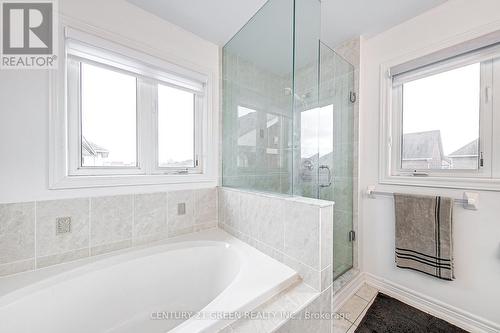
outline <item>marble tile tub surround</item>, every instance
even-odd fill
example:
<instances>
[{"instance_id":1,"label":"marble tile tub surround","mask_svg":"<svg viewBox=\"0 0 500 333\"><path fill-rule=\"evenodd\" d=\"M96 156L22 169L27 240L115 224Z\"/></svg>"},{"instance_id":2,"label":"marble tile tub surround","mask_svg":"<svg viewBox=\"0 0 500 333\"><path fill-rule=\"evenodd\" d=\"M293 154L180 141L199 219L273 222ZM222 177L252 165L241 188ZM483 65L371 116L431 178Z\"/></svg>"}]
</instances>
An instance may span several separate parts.
<instances>
[{"instance_id":1,"label":"marble tile tub surround","mask_svg":"<svg viewBox=\"0 0 500 333\"><path fill-rule=\"evenodd\" d=\"M325 290L332 285L332 256L333 214L334 202L298 197L291 197L272 194L252 192L224 187L219 189L219 227L236 237L255 247L266 254L298 271L305 283L318 292Z\"/></svg>"},{"instance_id":2,"label":"marble tile tub surround","mask_svg":"<svg viewBox=\"0 0 500 333\"><path fill-rule=\"evenodd\" d=\"M42 201L23 203L0 204L0 276L9 275L117 250L136 245L140 245L192 232L217 227L217 188L202 189L140 194ZM71 217L71 229L69 233L56 233L56 219ZM185 214L178 215L178 204L185 204Z\"/></svg>"},{"instance_id":3,"label":"marble tile tub surround","mask_svg":"<svg viewBox=\"0 0 500 333\"><path fill-rule=\"evenodd\" d=\"M237 321L218 333L302 333L306 332L325 333L330 333L332 328L331 320L328 319L331 312L331 288L319 293L303 283L300 283L282 292L258 307L251 311L255 314L261 316L253 319L242 319Z\"/></svg>"}]
</instances>

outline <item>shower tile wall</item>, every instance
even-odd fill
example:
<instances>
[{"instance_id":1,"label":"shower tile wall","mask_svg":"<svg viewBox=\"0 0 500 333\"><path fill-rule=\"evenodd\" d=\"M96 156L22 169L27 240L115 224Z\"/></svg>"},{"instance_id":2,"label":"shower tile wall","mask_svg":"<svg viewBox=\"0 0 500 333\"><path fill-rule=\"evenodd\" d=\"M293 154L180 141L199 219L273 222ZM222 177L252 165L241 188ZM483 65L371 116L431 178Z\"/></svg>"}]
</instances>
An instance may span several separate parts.
<instances>
[{"instance_id":1,"label":"shower tile wall","mask_svg":"<svg viewBox=\"0 0 500 333\"><path fill-rule=\"evenodd\" d=\"M192 232L216 227L218 218L217 201L217 192L215 188L143 194L41 201L25 203L0 204L0 276L8 275L44 267L147 243ZM56 230L56 221L58 217L71 218L71 232L58 234ZM178 216L177 203L186 203L186 213Z\"/></svg>"}]
</instances>

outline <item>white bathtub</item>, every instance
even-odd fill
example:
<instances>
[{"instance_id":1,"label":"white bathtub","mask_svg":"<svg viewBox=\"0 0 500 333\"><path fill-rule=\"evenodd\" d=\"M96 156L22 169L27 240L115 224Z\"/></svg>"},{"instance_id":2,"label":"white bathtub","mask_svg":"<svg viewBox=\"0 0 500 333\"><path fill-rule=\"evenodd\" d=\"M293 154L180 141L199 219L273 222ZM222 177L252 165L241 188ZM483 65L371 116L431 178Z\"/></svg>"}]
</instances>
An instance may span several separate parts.
<instances>
[{"instance_id":1,"label":"white bathtub","mask_svg":"<svg viewBox=\"0 0 500 333\"><path fill-rule=\"evenodd\" d=\"M296 281L298 277L296 272L222 231L214 230L176 238L147 248L131 249L47 268L0 279L0 332L5 333L142 333L171 331L176 333L215 332L227 325L229 321L217 319L224 313L250 310ZM188 313L176 313L176 320L168 319L172 312L207 313L204 319L193 317L187 320L182 317Z\"/></svg>"}]
</instances>

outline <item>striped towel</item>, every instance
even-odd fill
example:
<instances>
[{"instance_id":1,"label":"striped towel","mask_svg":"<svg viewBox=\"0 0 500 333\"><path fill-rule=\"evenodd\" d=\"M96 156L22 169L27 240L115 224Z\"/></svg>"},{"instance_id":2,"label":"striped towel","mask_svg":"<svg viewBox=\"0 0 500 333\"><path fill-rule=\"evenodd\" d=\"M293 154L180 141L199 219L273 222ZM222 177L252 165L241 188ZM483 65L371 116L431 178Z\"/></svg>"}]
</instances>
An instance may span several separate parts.
<instances>
[{"instance_id":1,"label":"striped towel","mask_svg":"<svg viewBox=\"0 0 500 333\"><path fill-rule=\"evenodd\" d=\"M395 210L396 224L395 228L396 234L396 267L418 271L445 280L454 280L453 261L452 219L453 199L433 196L421 196L402 194L395 194Z\"/></svg>"}]
</instances>

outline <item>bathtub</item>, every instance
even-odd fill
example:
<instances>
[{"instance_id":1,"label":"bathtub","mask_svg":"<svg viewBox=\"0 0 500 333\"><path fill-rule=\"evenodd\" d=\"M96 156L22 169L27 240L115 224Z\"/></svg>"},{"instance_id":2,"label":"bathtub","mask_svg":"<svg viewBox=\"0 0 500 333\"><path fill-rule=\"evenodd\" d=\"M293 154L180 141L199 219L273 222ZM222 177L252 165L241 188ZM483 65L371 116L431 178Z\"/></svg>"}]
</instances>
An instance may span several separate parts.
<instances>
[{"instance_id":1,"label":"bathtub","mask_svg":"<svg viewBox=\"0 0 500 333\"><path fill-rule=\"evenodd\" d=\"M146 247L130 249L7 277L0 278L0 332L5 333L149 333L172 332L179 333L216 332L238 317L233 314L250 310L297 281L299 277L295 271L220 230L211 230L172 239Z\"/></svg>"}]
</instances>

